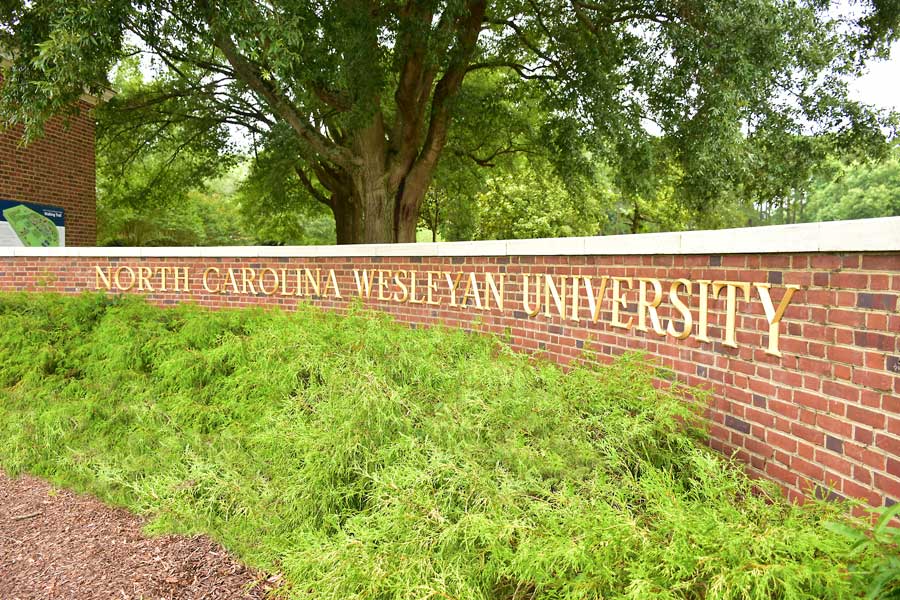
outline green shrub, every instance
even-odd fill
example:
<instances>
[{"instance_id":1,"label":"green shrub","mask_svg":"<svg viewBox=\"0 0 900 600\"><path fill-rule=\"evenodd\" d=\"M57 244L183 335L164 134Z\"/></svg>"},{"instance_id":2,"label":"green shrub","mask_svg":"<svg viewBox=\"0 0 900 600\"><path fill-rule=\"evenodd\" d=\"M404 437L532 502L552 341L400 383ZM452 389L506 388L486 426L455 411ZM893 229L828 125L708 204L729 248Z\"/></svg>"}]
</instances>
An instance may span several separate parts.
<instances>
[{"instance_id":1,"label":"green shrub","mask_svg":"<svg viewBox=\"0 0 900 600\"><path fill-rule=\"evenodd\" d=\"M187 305L161 310L134 299L111 299L101 296L0 295L0 465L12 473L27 471L152 517L151 530L210 534L250 564L284 574L289 597L325 599L424 599L492 600L628 598L853 598L864 594L876 573L884 596L897 589L896 542L860 543L868 537L843 506L812 501L802 508L785 503L772 487L754 481L706 447L695 408L677 395L652 387L653 368L637 357L627 357L608 367L584 366L569 371L513 353L494 339L441 329L413 330L357 309L343 317L304 307L290 314L257 310L211 312Z\"/></svg>"}]
</instances>

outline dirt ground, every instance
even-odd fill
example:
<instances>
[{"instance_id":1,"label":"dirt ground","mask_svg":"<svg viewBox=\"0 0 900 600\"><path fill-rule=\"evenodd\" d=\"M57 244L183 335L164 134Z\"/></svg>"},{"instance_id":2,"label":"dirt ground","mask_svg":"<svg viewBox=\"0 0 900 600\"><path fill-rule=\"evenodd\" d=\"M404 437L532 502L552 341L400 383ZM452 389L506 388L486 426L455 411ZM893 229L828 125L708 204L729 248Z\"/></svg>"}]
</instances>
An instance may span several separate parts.
<instances>
[{"instance_id":1,"label":"dirt ground","mask_svg":"<svg viewBox=\"0 0 900 600\"><path fill-rule=\"evenodd\" d=\"M262 599L276 586L278 580L242 566L222 548L207 538L174 536L148 537L141 532L142 519L122 509L111 508L93 498L53 488L44 481L30 477L11 479L0 471L0 600L51 599L187 600Z\"/></svg>"}]
</instances>

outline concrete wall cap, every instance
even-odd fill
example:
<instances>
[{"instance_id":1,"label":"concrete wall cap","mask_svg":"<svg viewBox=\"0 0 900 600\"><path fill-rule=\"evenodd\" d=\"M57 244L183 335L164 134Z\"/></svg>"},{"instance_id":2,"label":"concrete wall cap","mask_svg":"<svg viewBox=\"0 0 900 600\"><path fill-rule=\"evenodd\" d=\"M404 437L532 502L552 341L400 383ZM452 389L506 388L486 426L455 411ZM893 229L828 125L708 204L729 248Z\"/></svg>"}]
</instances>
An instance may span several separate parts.
<instances>
[{"instance_id":1,"label":"concrete wall cap","mask_svg":"<svg viewBox=\"0 0 900 600\"><path fill-rule=\"evenodd\" d=\"M0 248L0 256L183 257L285 257L290 258L323 257L458 256L562 256L609 255L671 255L848 252L900 252L900 216L872 219L770 226L734 229L585 237L398 244L373 244L321 246L238 246L216 247L138 248L113 247L21 248Z\"/></svg>"}]
</instances>

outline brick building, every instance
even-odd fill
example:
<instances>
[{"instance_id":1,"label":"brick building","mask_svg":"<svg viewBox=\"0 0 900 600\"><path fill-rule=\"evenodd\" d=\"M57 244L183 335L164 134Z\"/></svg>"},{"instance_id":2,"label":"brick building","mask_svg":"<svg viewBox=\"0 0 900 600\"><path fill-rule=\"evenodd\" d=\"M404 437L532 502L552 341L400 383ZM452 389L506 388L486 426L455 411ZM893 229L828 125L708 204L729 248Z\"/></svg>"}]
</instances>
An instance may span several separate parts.
<instances>
[{"instance_id":1,"label":"brick building","mask_svg":"<svg viewBox=\"0 0 900 600\"><path fill-rule=\"evenodd\" d=\"M4 131L0 128L0 200L41 204L62 208L65 212L65 245L70 246L94 246L96 242L95 127L91 110L98 100L85 94L79 102L79 114L64 119L57 117L47 123L44 136L25 146L21 146L22 128L17 127Z\"/></svg>"}]
</instances>

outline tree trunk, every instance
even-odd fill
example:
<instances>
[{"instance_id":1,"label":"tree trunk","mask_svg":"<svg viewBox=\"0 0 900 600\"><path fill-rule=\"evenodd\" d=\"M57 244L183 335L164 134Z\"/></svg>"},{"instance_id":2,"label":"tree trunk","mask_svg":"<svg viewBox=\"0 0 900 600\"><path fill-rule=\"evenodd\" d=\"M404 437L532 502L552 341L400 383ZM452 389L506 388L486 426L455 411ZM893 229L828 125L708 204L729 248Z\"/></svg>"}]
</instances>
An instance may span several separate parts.
<instances>
[{"instance_id":1,"label":"tree trunk","mask_svg":"<svg viewBox=\"0 0 900 600\"><path fill-rule=\"evenodd\" d=\"M437 242L437 234L439 223L439 214L437 206L435 209L434 218L431 225L432 233L432 242L435 243Z\"/></svg>"},{"instance_id":2,"label":"tree trunk","mask_svg":"<svg viewBox=\"0 0 900 600\"><path fill-rule=\"evenodd\" d=\"M392 243L398 241L394 223L394 205L396 201L396 194L390 194L383 184L365 190L365 196L360 199L363 207L363 243Z\"/></svg>"},{"instance_id":3,"label":"tree trunk","mask_svg":"<svg viewBox=\"0 0 900 600\"><path fill-rule=\"evenodd\" d=\"M359 133L354 144L354 153L361 159L359 164L347 178L345 187L352 191L349 198L332 198L332 209L335 214L338 244L415 242L419 211L426 192L431 173L410 177L410 173L400 182L399 189L392 189L389 181L384 132L381 120L377 117L372 125Z\"/></svg>"},{"instance_id":4,"label":"tree trunk","mask_svg":"<svg viewBox=\"0 0 900 600\"><path fill-rule=\"evenodd\" d=\"M336 229L336 238L337 244L347 244L362 243L363 237L361 212L353 199L349 197L343 197L333 193L332 198L332 211L335 219Z\"/></svg>"},{"instance_id":5,"label":"tree trunk","mask_svg":"<svg viewBox=\"0 0 900 600\"><path fill-rule=\"evenodd\" d=\"M638 233L642 219L637 201L634 201L634 209L631 222L631 233L634 234Z\"/></svg>"},{"instance_id":6,"label":"tree trunk","mask_svg":"<svg viewBox=\"0 0 900 600\"><path fill-rule=\"evenodd\" d=\"M429 187L436 162L435 160L429 163L420 163L408 173L397 195L396 214L396 220L397 242L416 242L416 237L419 213Z\"/></svg>"},{"instance_id":7,"label":"tree trunk","mask_svg":"<svg viewBox=\"0 0 900 600\"><path fill-rule=\"evenodd\" d=\"M403 190L393 191L386 186L384 174L376 169L363 169L357 172L348 186L352 191L352 197L332 194L330 204L335 219L338 244L415 242L416 238L419 212L426 188L417 189L417 194L411 194Z\"/></svg>"},{"instance_id":8,"label":"tree trunk","mask_svg":"<svg viewBox=\"0 0 900 600\"><path fill-rule=\"evenodd\" d=\"M396 190L388 189L387 165L387 151L383 115L379 112L374 115L370 124L355 135L353 142L353 153L361 160L350 175L351 185L357 205L362 209L362 242L368 244L388 244L397 241L397 233L394 223L394 210L397 200Z\"/></svg>"},{"instance_id":9,"label":"tree trunk","mask_svg":"<svg viewBox=\"0 0 900 600\"><path fill-rule=\"evenodd\" d=\"M397 242L415 242L417 237L418 214L420 203L416 203L414 206L404 202L402 195L398 195L396 208L397 216L396 220Z\"/></svg>"}]
</instances>

